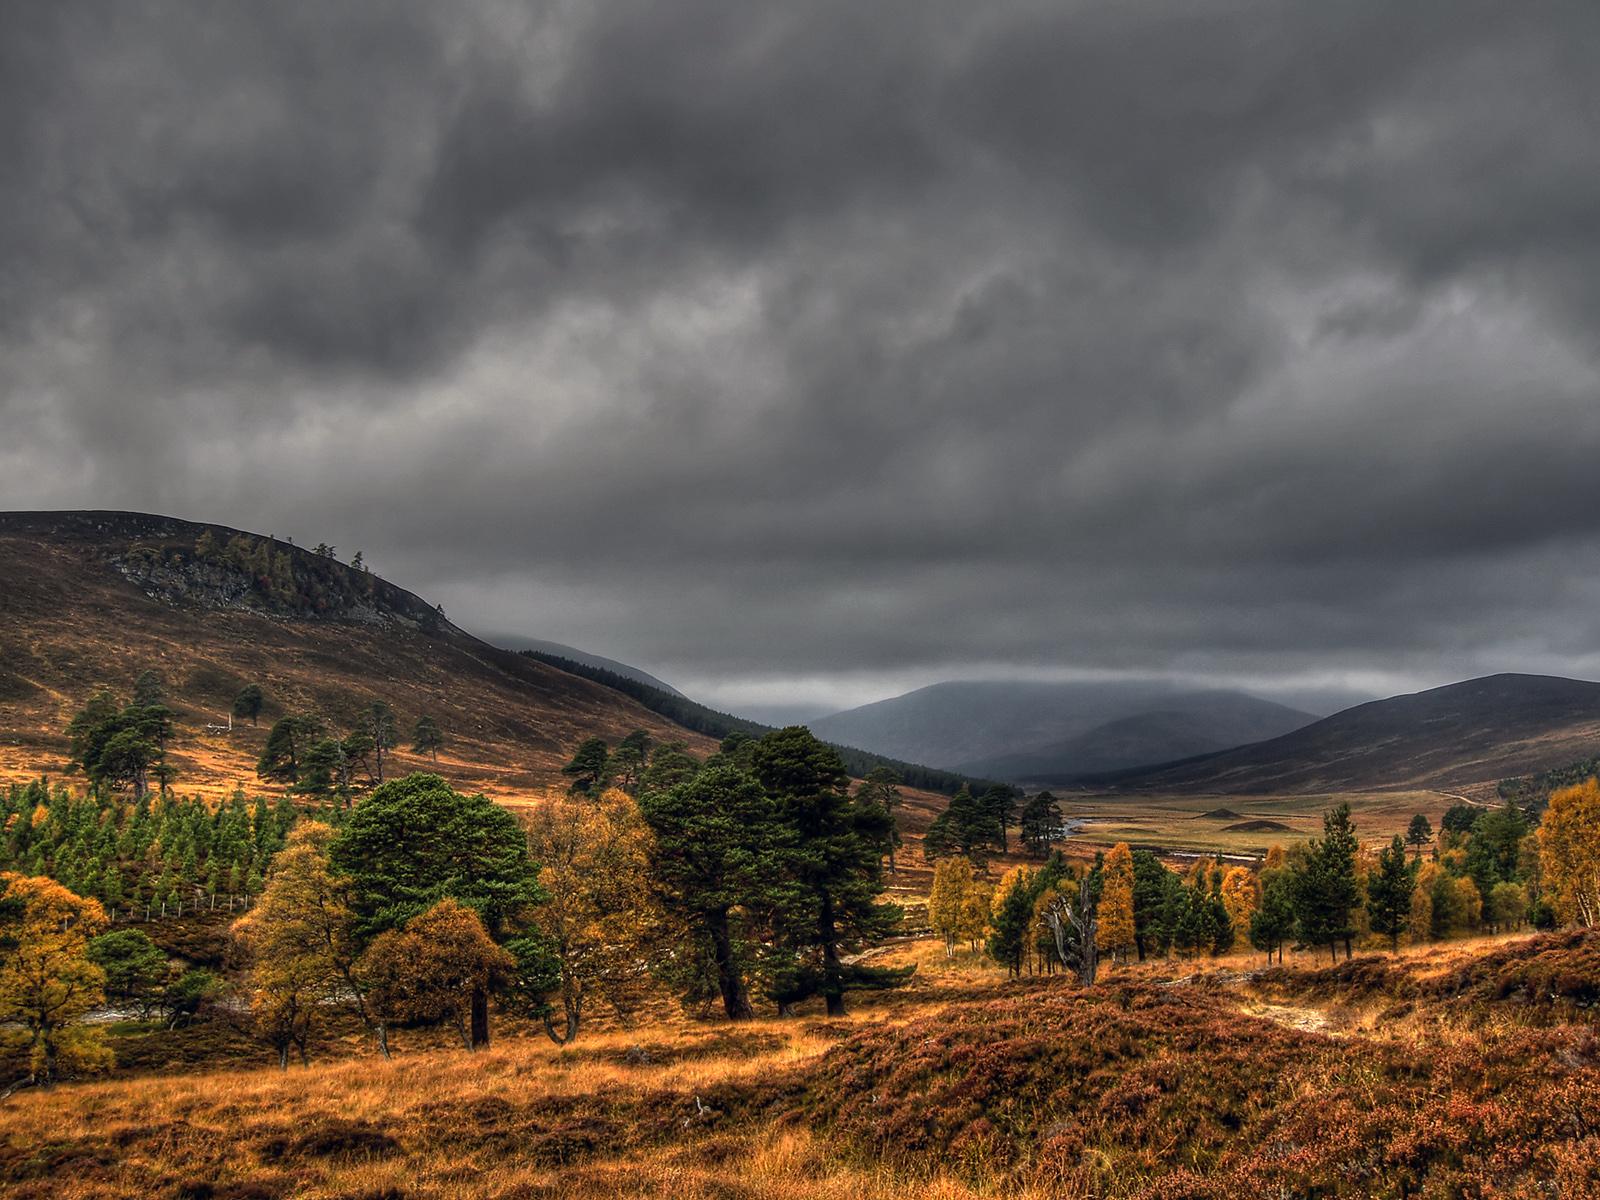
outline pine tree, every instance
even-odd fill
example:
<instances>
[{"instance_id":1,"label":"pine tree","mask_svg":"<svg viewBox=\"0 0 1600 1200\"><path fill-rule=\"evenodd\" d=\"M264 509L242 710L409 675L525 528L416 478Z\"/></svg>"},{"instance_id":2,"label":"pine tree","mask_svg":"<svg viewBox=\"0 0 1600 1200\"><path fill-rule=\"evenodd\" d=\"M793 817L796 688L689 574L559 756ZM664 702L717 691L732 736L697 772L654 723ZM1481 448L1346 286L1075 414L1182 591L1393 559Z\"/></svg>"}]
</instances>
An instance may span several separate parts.
<instances>
[{"instance_id":1,"label":"pine tree","mask_svg":"<svg viewBox=\"0 0 1600 1200\"><path fill-rule=\"evenodd\" d=\"M1400 835L1396 835L1390 846L1380 853L1376 870L1368 875L1366 903L1373 931L1390 937L1392 952L1397 952L1400 936L1408 926L1411 908L1411 897L1415 884L1415 867L1406 858L1405 843Z\"/></svg>"},{"instance_id":2,"label":"pine tree","mask_svg":"<svg viewBox=\"0 0 1600 1200\"><path fill-rule=\"evenodd\" d=\"M1411 819L1405 837L1406 842L1414 848L1415 858L1420 859L1423 848L1433 840L1434 834L1431 824L1426 816L1421 813L1417 813Z\"/></svg>"},{"instance_id":3,"label":"pine tree","mask_svg":"<svg viewBox=\"0 0 1600 1200\"><path fill-rule=\"evenodd\" d=\"M1052 846L1060 840L1064 826L1064 818L1056 798L1048 791L1041 791L1026 801L1020 813L1020 841L1028 853L1037 857L1044 857L1048 855Z\"/></svg>"},{"instance_id":4,"label":"pine tree","mask_svg":"<svg viewBox=\"0 0 1600 1200\"><path fill-rule=\"evenodd\" d=\"M842 962L841 953L887 934L899 921L901 909L877 900L882 888L881 851L892 823L888 811L877 804L848 794L848 775L836 751L798 725L767 734L757 744L752 758L757 778L769 796L783 831L783 877L796 887L777 917L792 948L819 956L819 988L831 1018L845 1015L844 995L852 986L885 987L904 981L911 972L853 967Z\"/></svg>"},{"instance_id":5,"label":"pine tree","mask_svg":"<svg viewBox=\"0 0 1600 1200\"><path fill-rule=\"evenodd\" d=\"M1001 885L999 901L995 908L987 949L991 958L1006 967L1012 977L1020 976L1024 956L1027 950L1029 929L1034 913L1034 883L1035 873L1026 868L1017 868L1007 874Z\"/></svg>"},{"instance_id":6,"label":"pine tree","mask_svg":"<svg viewBox=\"0 0 1600 1200\"><path fill-rule=\"evenodd\" d=\"M433 762L437 763L438 751L444 746L444 737L439 727L432 717L425 714L418 717L413 729L412 744L412 752L420 754L427 754Z\"/></svg>"},{"instance_id":7,"label":"pine tree","mask_svg":"<svg viewBox=\"0 0 1600 1200\"><path fill-rule=\"evenodd\" d=\"M664 905L696 935L707 940L724 1009L730 1021L753 1018L744 968L736 952L734 929L739 910L763 912L784 900L780 858L782 834L772 802L756 780L732 764L712 764L693 777L666 790L644 790L638 807L653 831L652 875Z\"/></svg>"},{"instance_id":8,"label":"pine tree","mask_svg":"<svg viewBox=\"0 0 1600 1200\"><path fill-rule=\"evenodd\" d=\"M1327 946L1336 962L1338 942L1344 941L1347 959L1351 954L1351 913L1358 900L1355 866L1358 844L1350 817L1349 805L1344 803L1324 814L1324 838L1312 841L1307 858L1295 875L1295 907L1300 936L1307 944Z\"/></svg>"}]
</instances>

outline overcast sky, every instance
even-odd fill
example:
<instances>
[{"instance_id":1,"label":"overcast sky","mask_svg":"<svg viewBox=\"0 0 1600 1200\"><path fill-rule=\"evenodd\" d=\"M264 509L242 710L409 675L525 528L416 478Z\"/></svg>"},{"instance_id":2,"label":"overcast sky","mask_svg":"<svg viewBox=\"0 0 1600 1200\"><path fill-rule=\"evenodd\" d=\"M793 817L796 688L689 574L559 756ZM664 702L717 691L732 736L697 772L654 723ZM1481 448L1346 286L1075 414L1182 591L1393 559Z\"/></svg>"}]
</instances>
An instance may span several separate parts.
<instances>
[{"instance_id":1,"label":"overcast sky","mask_svg":"<svg viewBox=\"0 0 1600 1200\"><path fill-rule=\"evenodd\" d=\"M711 701L844 704L945 677L1125 672L1384 692L1508 668L1600 678L1600 4L1453 0L761 3L99 2L0 7L0 507L144 509L365 551L377 571L435 601L469 629L547 637L634 662Z\"/></svg>"}]
</instances>

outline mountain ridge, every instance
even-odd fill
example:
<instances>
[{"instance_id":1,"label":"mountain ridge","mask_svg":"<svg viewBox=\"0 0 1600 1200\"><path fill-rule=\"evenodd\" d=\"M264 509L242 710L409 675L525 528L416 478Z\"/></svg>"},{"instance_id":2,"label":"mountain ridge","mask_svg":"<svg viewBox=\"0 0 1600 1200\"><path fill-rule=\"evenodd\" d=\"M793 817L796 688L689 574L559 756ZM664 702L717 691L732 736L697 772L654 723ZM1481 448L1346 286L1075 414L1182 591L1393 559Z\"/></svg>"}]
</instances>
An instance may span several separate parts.
<instances>
[{"instance_id":1,"label":"mountain ridge","mask_svg":"<svg viewBox=\"0 0 1600 1200\"><path fill-rule=\"evenodd\" d=\"M1073 778L1079 785L1137 792L1169 791L1229 794L1303 793L1418 788L1476 788L1592 755L1600 740L1600 683L1557 676L1500 673L1361 704L1267 741L1142 768Z\"/></svg>"}]
</instances>

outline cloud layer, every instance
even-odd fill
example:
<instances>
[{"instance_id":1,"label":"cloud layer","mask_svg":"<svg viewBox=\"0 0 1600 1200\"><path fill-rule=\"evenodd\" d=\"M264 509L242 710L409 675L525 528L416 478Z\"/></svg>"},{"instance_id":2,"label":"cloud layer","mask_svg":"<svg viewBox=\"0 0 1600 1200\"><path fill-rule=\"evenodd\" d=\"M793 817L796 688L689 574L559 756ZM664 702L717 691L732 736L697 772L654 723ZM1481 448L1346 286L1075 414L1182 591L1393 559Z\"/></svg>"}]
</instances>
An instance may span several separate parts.
<instances>
[{"instance_id":1,"label":"cloud layer","mask_svg":"<svg viewBox=\"0 0 1600 1200\"><path fill-rule=\"evenodd\" d=\"M947 675L1103 671L1386 687L1508 668L1600 675L1600 77L1600 6L1578 2L1183 0L1165 4L1071 3L401 3L12 5L0 39L0 505L141 508L336 543L479 628L548 637L639 662L709 696L854 700Z\"/></svg>"}]
</instances>

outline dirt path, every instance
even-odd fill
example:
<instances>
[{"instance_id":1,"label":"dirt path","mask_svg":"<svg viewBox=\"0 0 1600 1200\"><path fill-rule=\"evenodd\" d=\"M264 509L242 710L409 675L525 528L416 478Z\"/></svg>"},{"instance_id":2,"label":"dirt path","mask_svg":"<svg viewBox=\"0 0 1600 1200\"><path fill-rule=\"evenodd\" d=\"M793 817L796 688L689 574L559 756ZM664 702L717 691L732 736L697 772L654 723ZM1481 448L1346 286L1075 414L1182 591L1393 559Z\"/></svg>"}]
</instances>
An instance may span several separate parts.
<instances>
[{"instance_id":1,"label":"dirt path","mask_svg":"<svg viewBox=\"0 0 1600 1200\"><path fill-rule=\"evenodd\" d=\"M1271 1003L1241 998L1239 1008L1243 1014L1269 1020L1290 1028L1337 1037L1344 1035L1332 1028L1331 1020L1325 1011L1310 1007Z\"/></svg>"}]
</instances>

